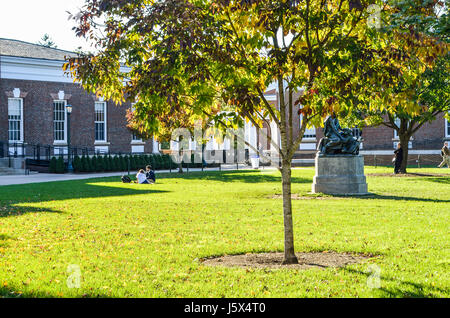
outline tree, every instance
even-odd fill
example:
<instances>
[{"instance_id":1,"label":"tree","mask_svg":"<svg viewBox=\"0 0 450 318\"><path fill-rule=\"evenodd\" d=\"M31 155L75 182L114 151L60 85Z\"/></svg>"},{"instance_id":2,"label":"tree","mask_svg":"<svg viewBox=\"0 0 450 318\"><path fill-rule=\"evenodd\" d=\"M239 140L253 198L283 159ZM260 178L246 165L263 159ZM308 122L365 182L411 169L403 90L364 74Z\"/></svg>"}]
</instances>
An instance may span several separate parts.
<instances>
[{"instance_id":1,"label":"tree","mask_svg":"<svg viewBox=\"0 0 450 318\"><path fill-rule=\"evenodd\" d=\"M153 2L141 1L99 1L87 0L84 8L77 16L76 35L93 39L99 49L97 54L84 54L70 60L64 67L66 71L79 80L86 89L118 102L138 99L133 114L132 124L138 125L142 133L160 135L168 134L172 128L181 127L191 128L195 120L212 123L224 129L242 127L245 120L260 129L264 122L274 121L280 131L281 146L266 136L279 155L281 162L284 226L284 264L298 263L294 250L294 240L291 198L291 160L302 140L305 129L311 125L319 125L331 112L344 110L348 112L365 106L371 100L383 101L393 84L387 83L373 95L373 87L377 87L378 73L386 70L381 59L391 62L393 57L385 56L377 48L380 38L386 38L394 31L388 29L381 33L367 25L372 13L366 9L375 3L381 8L384 20L389 20L395 6L388 5L386 1L298 0L271 1L267 0L232 1L228 0L169 0ZM279 96L279 108L266 101L264 93L271 83L276 83ZM293 133L293 118L302 114L301 130L297 136ZM94 32L100 28L98 20L104 20L104 36ZM121 62L132 69L126 73L121 71ZM300 103L302 107L298 114L294 109Z\"/></svg>"},{"instance_id":2,"label":"tree","mask_svg":"<svg viewBox=\"0 0 450 318\"><path fill-rule=\"evenodd\" d=\"M396 27L392 32L398 40L392 41L392 37L381 39L380 51L386 56L390 55L396 58L377 64L387 76L383 79L395 83L388 89L389 93L384 100L384 104L377 107L367 107L364 120L366 124L373 125L380 124L391 128L396 131L403 150L403 158L400 172L406 173L408 158L408 145L411 138L424 124L435 119L438 114L450 111L449 90L449 57L448 53L449 33L449 12L443 1L429 1L421 4L421 6L403 5L396 7L389 27Z\"/></svg>"},{"instance_id":3,"label":"tree","mask_svg":"<svg viewBox=\"0 0 450 318\"><path fill-rule=\"evenodd\" d=\"M51 48L57 48L57 45L53 41L50 36L46 33L41 39L38 43L40 45Z\"/></svg>"},{"instance_id":4,"label":"tree","mask_svg":"<svg viewBox=\"0 0 450 318\"><path fill-rule=\"evenodd\" d=\"M409 84L402 80L394 91L394 96L398 96L398 102L386 108L368 112L365 121L371 124L380 124L393 129L396 131L401 145L403 149L403 158L400 170L401 173L407 173L407 165L409 153L408 145L412 137L424 124L435 120L437 115L450 112L450 69L449 54L439 58L433 68L426 67L426 70L411 83ZM410 103L417 107L416 111L412 112L408 109Z\"/></svg>"}]
</instances>

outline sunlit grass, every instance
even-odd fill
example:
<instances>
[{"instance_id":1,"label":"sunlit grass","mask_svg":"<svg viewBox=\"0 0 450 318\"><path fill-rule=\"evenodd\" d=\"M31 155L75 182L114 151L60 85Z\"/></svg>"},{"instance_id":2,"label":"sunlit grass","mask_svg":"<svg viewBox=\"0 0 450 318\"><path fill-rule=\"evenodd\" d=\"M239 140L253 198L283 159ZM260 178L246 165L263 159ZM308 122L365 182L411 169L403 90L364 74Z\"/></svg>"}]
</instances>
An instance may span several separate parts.
<instances>
[{"instance_id":1,"label":"sunlit grass","mask_svg":"<svg viewBox=\"0 0 450 318\"><path fill-rule=\"evenodd\" d=\"M230 297L448 297L450 284L449 262L450 169L409 169L410 173L430 173L447 175L405 177L371 176L372 173L391 173L393 168L369 167L366 171L371 196L355 198L325 196L307 200L293 200L296 251L328 251L370 253L379 256L364 263L336 269L296 271L286 270L251 270L203 266L199 259L213 255L283 251L282 199L273 199L274 194L281 194L280 174L275 170L220 172L158 175L157 185L122 184L119 177L0 187L0 296L13 297ZM293 192L301 197L310 196L313 168L293 170ZM81 288L69 288L66 281L72 273L67 271L70 265L79 266L81 273ZM375 264L380 270L380 288L371 289L366 282L375 275L369 264Z\"/></svg>"}]
</instances>

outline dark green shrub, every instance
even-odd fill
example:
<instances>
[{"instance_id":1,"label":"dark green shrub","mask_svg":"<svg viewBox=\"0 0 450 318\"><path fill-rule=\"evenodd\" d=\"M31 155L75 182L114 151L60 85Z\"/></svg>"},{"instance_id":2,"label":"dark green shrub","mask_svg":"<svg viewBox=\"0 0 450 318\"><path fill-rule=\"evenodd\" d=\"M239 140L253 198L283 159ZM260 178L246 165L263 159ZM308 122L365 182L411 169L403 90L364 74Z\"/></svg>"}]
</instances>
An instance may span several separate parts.
<instances>
[{"instance_id":1,"label":"dark green shrub","mask_svg":"<svg viewBox=\"0 0 450 318\"><path fill-rule=\"evenodd\" d=\"M113 171L112 166L112 159L110 155L106 156L105 157L105 162L106 162L105 166L105 170L108 171Z\"/></svg>"},{"instance_id":2,"label":"dark green shrub","mask_svg":"<svg viewBox=\"0 0 450 318\"><path fill-rule=\"evenodd\" d=\"M147 156L145 155L140 155L140 168L145 170L145 166L149 163L147 163Z\"/></svg>"},{"instance_id":3,"label":"dark green shrub","mask_svg":"<svg viewBox=\"0 0 450 318\"><path fill-rule=\"evenodd\" d=\"M121 157L117 156L114 156L113 160L114 164L114 171L123 171L122 168L122 166Z\"/></svg>"},{"instance_id":4,"label":"dark green shrub","mask_svg":"<svg viewBox=\"0 0 450 318\"><path fill-rule=\"evenodd\" d=\"M140 165L140 155L133 155L134 161L134 166L133 170L139 169L141 168Z\"/></svg>"},{"instance_id":5,"label":"dark green shrub","mask_svg":"<svg viewBox=\"0 0 450 318\"><path fill-rule=\"evenodd\" d=\"M57 161L56 157L52 157L49 164L49 172L52 173L56 173L56 165Z\"/></svg>"},{"instance_id":6,"label":"dark green shrub","mask_svg":"<svg viewBox=\"0 0 450 318\"><path fill-rule=\"evenodd\" d=\"M155 157L155 170L161 170L163 168L162 157L160 154L156 154Z\"/></svg>"},{"instance_id":7,"label":"dark green shrub","mask_svg":"<svg viewBox=\"0 0 450 318\"><path fill-rule=\"evenodd\" d=\"M92 172L96 172L97 170L97 157L94 155L95 156L91 157L90 164L90 171Z\"/></svg>"},{"instance_id":8,"label":"dark green shrub","mask_svg":"<svg viewBox=\"0 0 450 318\"><path fill-rule=\"evenodd\" d=\"M165 165L164 167L164 155L160 155L158 156L159 164L161 170L164 169Z\"/></svg>"},{"instance_id":9,"label":"dark green shrub","mask_svg":"<svg viewBox=\"0 0 450 318\"><path fill-rule=\"evenodd\" d=\"M104 161L102 156L100 155L97 156L96 171L99 172L103 172L104 170Z\"/></svg>"},{"instance_id":10,"label":"dark green shrub","mask_svg":"<svg viewBox=\"0 0 450 318\"><path fill-rule=\"evenodd\" d=\"M126 167L127 167L125 170L127 170L128 167L131 170L132 170L135 164L134 163L134 159L132 155L127 155L126 157L125 155L126 165L127 163Z\"/></svg>"},{"instance_id":11,"label":"dark green shrub","mask_svg":"<svg viewBox=\"0 0 450 318\"><path fill-rule=\"evenodd\" d=\"M156 168L155 157L155 155L153 154L151 155L150 156L150 164L154 170Z\"/></svg>"},{"instance_id":12,"label":"dark green shrub","mask_svg":"<svg viewBox=\"0 0 450 318\"><path fill-rule=\"evenodd\" d=\"M171 167L171 162L170 155L166 154L164 154L163 157L163 163L164 169L170 169Z\"/></svg>"},{"instance_id":13,"label":"dark green shrub","mask_svg":"<svg viewBox=\"0 0 450 318\"><path fill-rule=\"evenodd\" d=\"M151 155L148 155L148 154L144 156L145 163L145 167L147 165L152 165Z\"/></svg>"},{"instance_id":14,"label":"dark green shrub","mask_svg":"<svg viewBox=\"0 0 450 318\"><path fill-rule=\"evenodd\" d=\"M87 169L86 172L93 172L94 170L93 166L92 165L92 158L89 156L87 156L86 159L86 165Z\"/></svg>"},{"instance_id":15,"label":"dark green shrub","mask_svg":"<svg viewBox=\"0 0 450 318\"><path fill-rule=\"evenodd\" d=\"M79 156L78 155L74 157L72 165L73 165L74 172L80 172L82 168L81 164L81 160Z\"/></svg>"},{"instance_id":16,"label":"dark green shrub","mask_svg":"<svg viewBox=\"0 0 450 318\"><path fill-rule=\"evenodd\" d=\"M137 170L142 169L142 164L141 155L134 155L135 164L135 168L132 170Z\"/></svg>"},{"instance_id":17,"label":"dark green shrub","mask_svg":"<svg viewBox=\"0 0 450 318\"><path fill-rule=\"evenodd\" d=\"M129 167L130 170L131 168L131 161L129 156L127 155L123 157L121 157L122 165L122 171L127 171Z\"/></svg>"},{"instance_id":18,"label":"dark green shrub","mask_svg":"<svg viewBox=\"0 0 450 318\"><path fill-rule=\"evenodd\" d=\"M134 156L135 162L135 168L132 170L135 170L142 169L141 164L141 157L140 155L136 155Z\"/></svg>"},{"instance_id":19,"label":"dark green shrub","mask_svg":"<svg viewBox=\"0 0 450 318\"><path fill-rule=\"evenodd\" d=\"M107 155L104 155L103 158L103 167L105 172L111 171L110 170L109 166L110 168L109 160Z\"/></svg>"},{"instance_id":20,"label":"dark green shrub","mask_svg":"<svg viewBox=\"0 0 450 318\"><path fill-rule=\"evenodd\" d=\"M55 172L57 173L59 173L61 174L65 172L65 165L64 160L62 156L61 156L57 159L56 164Z\"/></svg>"},{"instance_id":21,"label":"dark green shrub","mask_svg":"<svg viewBox=\"0 0 450 318\"><path fill-rule=\"evenodd\" d=\"M84 154L81 158L81 170L79 171L84 172L88 172L89 170L89 164L87 159L85 155Z\"/></svg>"}]
</instances>

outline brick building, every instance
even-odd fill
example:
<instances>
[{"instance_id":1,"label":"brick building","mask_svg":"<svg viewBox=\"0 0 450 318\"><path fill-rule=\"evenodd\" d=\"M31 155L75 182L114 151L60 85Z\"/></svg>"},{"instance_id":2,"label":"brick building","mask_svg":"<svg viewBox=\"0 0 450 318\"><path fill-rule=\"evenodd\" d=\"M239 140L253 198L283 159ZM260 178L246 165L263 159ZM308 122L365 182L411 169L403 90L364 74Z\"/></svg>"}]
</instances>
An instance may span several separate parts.
<instances>
[{"instance_id":1,"label":"brick building","mask_svg":"<svg viewBox=\"0 0 450 318\"><path fill-rule=\"evenodd\" d=\"M55 155L61 152L66 153L68 144L68 117L66 105L71 104L73 110L70 116L70 146L93 149L98 152L127 153L157 152L158 148L157 142L153 140L143 141L134 136L126 127L126 110L133 105L125 103L120 106L86 92L79 84L75 84L72 79L64 75L62 68L65 58L75 53L15 40L0 39L0 142L51 145ZM22 151L19 146L18 152Z\"/></svg>"}]
</instances>

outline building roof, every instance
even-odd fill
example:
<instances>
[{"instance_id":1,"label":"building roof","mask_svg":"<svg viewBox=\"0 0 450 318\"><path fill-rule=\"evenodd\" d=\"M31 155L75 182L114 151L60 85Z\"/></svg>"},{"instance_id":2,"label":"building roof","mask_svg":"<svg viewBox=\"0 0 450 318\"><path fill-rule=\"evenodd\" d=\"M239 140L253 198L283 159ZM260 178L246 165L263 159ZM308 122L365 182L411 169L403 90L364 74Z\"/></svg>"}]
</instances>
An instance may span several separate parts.
<instances>
[{"instance_id":1,"label":"building roof","mask_svg":"<svg viewBox=\"0 0 450 318\"><path fill-rule=\"evenodd\" d=\"M77 53L53 48L46 47L42 45L30 43L22 41L9 39L0 38L0 55L8 56L43 59L52 60L65 61L65 57L77 56Z\"/></svg>"}]
</instances>

